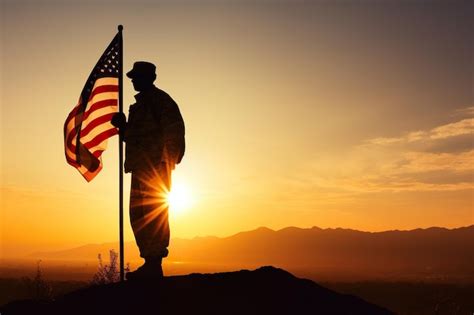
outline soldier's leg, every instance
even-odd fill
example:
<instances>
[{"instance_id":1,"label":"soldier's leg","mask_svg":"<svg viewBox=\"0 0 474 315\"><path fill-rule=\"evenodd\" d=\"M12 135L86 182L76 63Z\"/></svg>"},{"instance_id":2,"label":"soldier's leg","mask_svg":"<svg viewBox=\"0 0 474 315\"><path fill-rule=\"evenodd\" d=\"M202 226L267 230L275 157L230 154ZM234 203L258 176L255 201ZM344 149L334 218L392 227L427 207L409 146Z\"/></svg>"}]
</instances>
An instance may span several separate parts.
<instances>
[{"instance_id":1,"label":"soldier's leg","mask_svg":"<svg viewBox=\"0 0 474 315\"><path fill-rule=\"evenodd\" d=\"M166 257L168 253L167 248L169 244L170 233L168 217L168 206L166 198L170 188L171 180L171 170L164 165L153 169L136 171L132 173L132 179L130 203L130 216L132 227L140 252L141 257L146 258Z\"/></svg>"},{"instance_id":2,"label":"soldier's leg","mask_svg":"<svg viewBox=\"0 0 474 315\"><path fill-rule=\"evenodd\" d=\"M130 205L129 210L130 218L132 229L134 233L135 238L140 251L140 256L143 257L146 253L146 249L148 241L145 233L143 233L144 228L145 224L147 210L146 207L146 194L145 183L147 179L146 172L138 170L133 172L132 173L131 183L130 200Z\"/></svg>"},{"instance_id":3,"label":"soldier's leg","mask_svg":"<svg viewBox=\"0 0 474 315\"><path fill-rule=\"evenodd\" d=\"M153 186L149 188L153 191L153 195L158 196L154 201L154 208L150 210L154 212L151 217L149 236L149 242L148 246L149 250L149 256L162 258L167 256L170 237L169 217L167 197L169 193L171 184L171 171L165 164L161 164L154 169Z\"/></svg>"}]
</instances>

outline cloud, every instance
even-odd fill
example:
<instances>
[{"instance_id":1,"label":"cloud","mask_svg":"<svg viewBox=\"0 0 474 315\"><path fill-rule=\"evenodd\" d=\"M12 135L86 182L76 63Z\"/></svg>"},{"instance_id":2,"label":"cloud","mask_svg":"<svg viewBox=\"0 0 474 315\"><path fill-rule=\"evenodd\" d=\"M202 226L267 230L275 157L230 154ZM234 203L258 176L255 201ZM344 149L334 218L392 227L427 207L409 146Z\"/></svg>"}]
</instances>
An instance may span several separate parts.
<instances>
[{"instance_id":1,"label":"cloud","mask_svg":"<svg viewBox=\"0 0 474 315\"><path fill-rule=\"evenodd\" d=\"M440 140L432 141L426 144L424 151L426 152L439 153L457 153L469 151L474 149L474 140L472 134L465 134L459 136L451 137Z\"/></svg>"},{"instance_id":2,"label":"cloud","mask_svg":"<svg viewBox=\"0 0 474 315\"><path fill-rule=\"evenodd\" d=\"M446 185L455 184L462 184L460 183L468 184L473 181L474 171L470 170L462 171L454 171L436 170L431 171L419 172L401 174L400 178L426 184L448 184Z\"/></svg>"},{"instance_id":3,"label":"cloud","mask_svg":"<svg viewBox=\"0 0 474 315\"><path fill-rule=\"evenodd\" d=\"M459 183L426 183L414 180L399 178L387 178L383 180L380 178L372 178L365 181L362 179L352 180L354 181L339 182L339 184L343 184L346 189L350 189L353 191L361 193L395 192L404 192L437 191L449 191L470 190L474 189L474 185L471 183L467 183L463 182Z\"/></svg>"},{"instance_id":4,"label":"cloud","mask_svg":"<svg viewBox=\"0 0 474 315\"><path fill-rule=\"evenodd\" d=\"M405 144L416 142L425 142L461 136L470 135L470 136L474 135L474 118L467 118L459 121L439 126L427 131L420 130L407 133L404 136L387 138L388 137L381 137L368 140L366 144L373 145L382 145Z\"/></svg>"},{"instance_id":5,"label":"cloud","mask_svg":"<svg viewBox=\"0 0 474 315\"><path fill-rule=\"evenodd\" d=\"M355 147L345 156L325 162L314 168L314 174L318 174L318 184L322 186L337 188L341 190L362 193L388 191L396 192L407 191L449 191L474 189L474 118L465 116L473 112L474 107L470 107L456 112L457 120L425 130L415 130L396 137L379 137L370 139Z\"/></svg>"},{"instance_id":6,"label":"cloud","mask_svg":"<svg viewBox=\"0 0 474 315\"><path fill-rule=\"evenodd\" d=\"M400 192L401 191L449 191L470 189L474 189L474 166L472 162L474 159L474 150L460 153L441 153L441 154L425 152L401 152L391 161L380 161L377 171L372 172L361 176L352 177L343 183L347 187L359 191L373 192L388 191Z\"/></svg>"},{"instance_id":7,"label":"cloud","mask_svg":"<svg viewBox=\"0 0 474 315\"><path fill-rule=\"evenodd\" d=\"M453 115L454 116L460 116L469 117L474 116L474 106L470 106L470 107L461 108L456 110Z\"/></svg>"},{"instance_id":8,"label":"cloud","mask_svg":"<svg viewBox=\"0 0 474 315\"><path fill-rule=\"evenodd\" d=\"M408 152L403 154L405 161L404 165L396 169L397 172L421 172L437 170L462 171L474 170L474 150L460 153L441 153L419 152Z\"/></svg>"},{"instance_id":9,"label":"cloud","mask_svg":"<svg viewBox=\"0 0 474 315\"><path fill-rule=\"evenodd\" d=\"M463 135L474 135L474 118L470 118L468 119L464 119L460 121L441 126L432 129L429 135L429 139L443 139Z\"/></svg>"}]
</instances>

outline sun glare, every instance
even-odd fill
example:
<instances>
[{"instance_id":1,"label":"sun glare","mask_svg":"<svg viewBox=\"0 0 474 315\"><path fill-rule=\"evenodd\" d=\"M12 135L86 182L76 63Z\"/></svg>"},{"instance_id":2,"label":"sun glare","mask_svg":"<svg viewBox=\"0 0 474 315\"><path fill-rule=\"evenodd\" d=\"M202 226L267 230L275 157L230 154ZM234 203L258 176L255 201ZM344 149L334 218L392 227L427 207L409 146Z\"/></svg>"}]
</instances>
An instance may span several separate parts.
<instances>
[{"instance_id":1,"label":"sun glare","mask_svg":"<svg viewBox=\"0 0 474 315\"><path fill-rule=\"evenodd\" d=\"M170 209L171 214L176 214L180 215L190 208L193 202L193 198L191 193L187 185L183 183L178 181L179 182L173 182L172 186L171 191L168 195L167 199Z\"/></svg>"}]
</instances>

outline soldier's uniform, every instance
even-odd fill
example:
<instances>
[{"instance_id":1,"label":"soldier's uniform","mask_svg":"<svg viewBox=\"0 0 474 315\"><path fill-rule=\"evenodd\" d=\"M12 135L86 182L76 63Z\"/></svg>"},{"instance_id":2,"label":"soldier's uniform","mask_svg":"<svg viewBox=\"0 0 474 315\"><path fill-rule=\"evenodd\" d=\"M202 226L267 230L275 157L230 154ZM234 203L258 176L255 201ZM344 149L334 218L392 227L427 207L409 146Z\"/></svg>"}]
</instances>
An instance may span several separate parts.
<instances>
[{"instance_id":1,"label":"soldier's uniform","mask_svg":"<svg viewBox=\"0 0 474 315\"><path fill-rule=\"evenodd\" d=\"M153 86L150 90L138 93L135 97L136 103L130 106L128 122L123 136L126 143L125 166L125 172L131 172L130 216L132 228L142 257L146 259L167 257L170 234L168 218L168 208L166 197L171 187L171 172L180 161L184 153L184 122L177 104L167 93Z\"/></svg>"}]
</instances>

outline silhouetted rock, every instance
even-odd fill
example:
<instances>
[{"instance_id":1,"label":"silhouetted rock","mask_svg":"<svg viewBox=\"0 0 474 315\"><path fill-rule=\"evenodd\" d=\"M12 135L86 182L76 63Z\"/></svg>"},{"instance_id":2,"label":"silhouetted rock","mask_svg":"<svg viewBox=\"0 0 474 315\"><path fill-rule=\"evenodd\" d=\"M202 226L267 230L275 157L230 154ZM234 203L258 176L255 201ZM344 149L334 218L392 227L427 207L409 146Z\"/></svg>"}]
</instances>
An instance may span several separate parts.
<instances>
[{"instance_id":1,"label":"silhouetted rock","mask_svg":"<svg viewBox=\"0 0 474 315\"><path fill-rule=\"evenodd\" d=\"M192 274L184 276L165 277L162 281L142 283L136 282L126 282L85 288L66 295L50 303L24 301L14 302L7 305L0 311L2 315L29 314L191 314L340 314L363 315L392 314L394 313L353 296L340 294L320 286L309 280L297 278L284 270L271 267L263 267L253 271L244 270L235 272L212 274Z\"/></svg>"}]
</instances>

